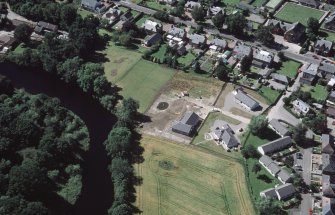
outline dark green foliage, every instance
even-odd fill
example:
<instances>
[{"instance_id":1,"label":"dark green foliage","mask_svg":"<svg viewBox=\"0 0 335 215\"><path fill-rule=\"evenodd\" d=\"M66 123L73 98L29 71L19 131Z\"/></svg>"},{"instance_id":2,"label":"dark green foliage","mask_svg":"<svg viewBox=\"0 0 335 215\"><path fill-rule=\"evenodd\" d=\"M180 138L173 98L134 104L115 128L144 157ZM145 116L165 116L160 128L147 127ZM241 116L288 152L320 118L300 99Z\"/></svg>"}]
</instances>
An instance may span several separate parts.
<instances>
[{"instance_id":1,"label":"dark green foliage","mask_svg":"<svg viewBox=\"0 0 335 215\"><path fill-rule=\"evenodd\" d=\"M221 29L223 26L225 19L225 15L220 13L212 17L212 21L215 27L219 29Z\"/></svg>"},{"instance_id":2,"label":"dark green foliage","mask_svg":"<svg viewBox=\"0 0 335 215\"><path fill-rule=\"evenodd\" d=\"M185 10L184 12L185 1L183 0L179 1L178 0L177 6L172 9L170 13L175 16L181 17L185 16L184 15Z\"/></svg>"},{"instance_id":3,"label":"dark green foliage","mask_svg":"<svg viewBox=\"0 0 335 215\"><path fill-rule=\"evenodd\" d=\"M221 64L217 66L214 71L218 78L219 79L223 81L227 81L228 79L228 75L231 71L232 70L225 65Z\"/></svg>"},{"instance_id":4,"label":"dark green foliage","mask_svg":"<svg viewBox=\"0 0 335 215\"><path fill-rule=\"evenodd\" d=\"M108 155L112 157L123 157L129 153L131 145L131 132L128 128L124 127L116 127L109 133L107 141L106 140L105 145Z\"/></svg>"},{"instance_id":5,"label":"dark green foliage","mask_svg":"<svg viewBox=\"0 0 335 215\"><path fill-rule=\"evenodd\" d=\"M316 18L312 17L310 17L307 22L307 32L310 33L314 33L312 34L316 35L318 34L319 26L319 22Z\"/></svg>"},{"instance_id":6,"label":"dark green foliage","mask_svg":"<svg viewBox=\"0 0 335 215\"><path fill-rule=\"evenodd\" d=\"M256 32L255 31L255 36L257 40L261 42L265 45L270 46L268 45L273 45L275 41L274 36L272 35L270 27L266 26L267 27L262 27L258 28Z\"/></svg>"},{"instance_id":7,"label":"dark green foliage","mask_svg":"<svg viewBox=\"0 0 335 215\"><path fill-rule=\"evenodd\" d=\"M259 116L254 116L252 117L249 125L248 126L252 134L260 134L266 127L267 129L268 121L268 120L265 115L257 115Z\"/></svg>"},{"instance_id":8,"label":"dark green foliage","mask_svg":"<svg viewBox=\"0 0 335 215\"><path fill-rule=\"evenodd\" d=\"M30 36L32 32L32 29L26 24L22 24L17 27L16 28L14 32L14 38L19 42L28 43L30 40Z\"/></svg>"},{"instance_id":9,"label":"dark green foliage","mask_svg":"<svg viewBox=\"0 0 335 215\"><path fill-rule=\"evenodd\" d=\"M206 15L206 14L203 8L201 7L196 6L196 7L193 8L191 13L192 17L196 22L203 21L204 21L204 19Z\"/></svg>"},{"instance_id":10,"label":"dark green foliage","mask_svg":"<svg viewBox=\"0 0 335 215\"><path fill-rule=\"evenodd\" d=\"M74 83L77 79L77 72L81 67L83 63L83 61L82 59L78 57L74 57L74 58L67 59L63 62L57 65L57 72L58 74L61 78L63 80L67 83Z\"/></svg>"},{"instance_id":11,"label":"dark green foliage","mask_svg":"<svg viewBox=\"0 0 335 215\"><path fill-rule=\"evenodd\" d=\"M155 18L159 20L164 22L168 22L170 21L169 18L169 14L167 12L163 11L158 11L152 16Z\"/></svg>"},{"instance_id":12,"label":"dark green foliage","mask_svg":"<svg viewBox=\"0 0 335 215\"><path fill-rule=\"evenodd\" d=\"M260 215L267 215L272 214L281 215L285 215L288 213L283 210L282 211L281 203L277 200L270 198L261 198L263 199L259 199L256 203L258 210Z\"/></svg>"},{"instance_id":13,"label":"dark green foliage","mask_svg":"<svg viewBox=\"0 0 335 215\"><path fill-rule=\"evenodd\" d=\"M314 132L318 134L321 134L327 131L327 119L325 114L318 112L315 114L307 115L303 120L304 124L308 127Z\"/></svg>"},{"instance_id":14,"label":"dark green foliage","mask_svg":"<svg viewBox=\"0 0 335 215\"><path fill-rule=\"evenodd\" d=\"M259 155L256 149L253 145L248 144L247 146L246 144L246 146L242 148L241 152L243 156L243 157L248 158L258 158L259 156Z\"/></svg>"},{"instance_id":15,"label":"dark green foliage","mask_svg":"<svg viewBox=\"0 0 335 215\"><path fill-rule=\"evenodd\" d=\"M236 14L232 14L227 17L226 16L226 21L225 21L229 31L234 34L238 36L243 35L244 33L244 29L247 23L246 18L240 13L234 13Z\"/></svg>"},{"instance_id":16,"label":"dark green foliage","mask_svg":"<svg viewBox=\"0 0 335 215\"><path fill-rule=\"evenodd\" d=\"M252 171L256 174L261 171L262 166L261 168L260 164L256 163L256 165L255 163L252 169Z\"/></svg>"},{"instance_id":17,"label":"dark green foliage","mask_svg":"<svg viewBox=\"0 0 335 215\"><path fill-rule=\"evenodd\" d=\"M245 58L244 56L240 62L241 66L240 69L242 73L248 72L249 71L252 64L252 58L249 56L245 56Z\"/></svg>"},{"instance_id":18,"label":"dark green foliage","mask_svg":"<svg viewBox=\"0 0 335 215\"><path fill-rule=\"evenodd\" d=\"M139 107L139 103L133 99L132 98L128 98L123 100L123 105L117 108L116 114L118 119L117 124L118 126L132 128L134 127L135 119L136 121L137 111Z\"/></svg>"},{"instance_id":19,"label":"dark green foliage","mask_svg":"<svg viewBox=\"0 0 335 215\"><path fill-rule=\"evenodd\" d=\"M307 130L307 128L301 123L299 124L295 127L293 128L292 137L296 144L300 145L304 144L305 140L306 142L306 137L305 137Z\"/></svg>"},{"instance_id":20,"label":"dark green foliage","mask_svg":"<svg viewBox=\"0 0 335 215\"><path fill-rule=\"evenodd\" d=\"M119 43L124 46L130 46L132 42L132 38L130 34L128 33L122 33L119 37Z\"/></svg>"}]
</instances>

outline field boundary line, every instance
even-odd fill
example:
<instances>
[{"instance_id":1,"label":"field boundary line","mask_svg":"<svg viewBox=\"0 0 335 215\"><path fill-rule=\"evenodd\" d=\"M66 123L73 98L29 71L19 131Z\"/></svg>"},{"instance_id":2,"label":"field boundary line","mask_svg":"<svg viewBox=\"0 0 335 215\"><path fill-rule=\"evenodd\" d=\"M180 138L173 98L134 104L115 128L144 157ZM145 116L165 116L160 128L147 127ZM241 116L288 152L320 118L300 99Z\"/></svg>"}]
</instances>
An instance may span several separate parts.
<instances>
[{"instance_id":1,"label":"field boundary line","mask_svg":"<svg viewBox=\"0 0 335 215\"><path fill-rule=\"evenodd\" d=\"M115 80L115 84L119 83L121 80L125 78L125 75L126 77L129 73L135 66L141 59L142 61L142 58L138 58L140 59L134 63L128 70L124 72L125 73L121 75L123 76L121 76L117 79Z\"/></svg>"}]
</instances>

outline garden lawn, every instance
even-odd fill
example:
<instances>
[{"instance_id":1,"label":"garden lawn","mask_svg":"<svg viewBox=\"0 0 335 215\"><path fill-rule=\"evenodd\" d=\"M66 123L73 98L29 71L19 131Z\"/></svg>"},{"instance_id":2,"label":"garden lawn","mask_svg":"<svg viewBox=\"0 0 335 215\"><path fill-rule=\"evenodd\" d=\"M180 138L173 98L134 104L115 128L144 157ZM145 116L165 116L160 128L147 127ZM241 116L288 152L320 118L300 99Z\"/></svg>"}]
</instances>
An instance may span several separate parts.
<instances>
[{"instance_id":1,"label":"garden lawn","mask_svg":"<svg viewBox=\"0 0 335 215\"><path fill-rule=\"evenodd\" d=\"M335 33L331 32L325 31L320 30L319 33L320 36L323 37L324 37L328 40L335 42Z\"/></svg>"},{"instance_id":2,"label":"garden lawn","mask_svg":"<svg viewBox=\"0 0 335 215\"><path fill-rule=\"evenodd\" d=\"M16 54L22 54L26 48L24 44L22 43L21 43L12 51Z\"/></svg>"},{"instance_id":3,"label":"garden lawn","mask_svg":"<svg viewBox=\"0 0 335 215\"><path fill-rule=\"evenodd\" d=\"M195 214L228 215L232 214L237 215L251 215L255 214L248 190L243 165L235 159L224 155L218 156L204 152L196 147L191 147L184 144L180 144L150 136L145 135L141 141L141 145L144 149L143 157L144 162L135 165L136 174L143 179L142 184L136 187L136 207L144 214Z\"/></svg>"},{"instance_id":4,"label":"garden lawn","mask_svg":"<svg viewBox=\"0 0 335 215\"><path fill-rule=\"evenodd\" d=\"M163 11L165 10L169 11L172 7L167 4L161 4L158 2L154 0L147 0L149 1L145 1L144 5L147 7L157 10Z\"/></svg>"},{"instance_id":5,"label":"garden lawn","mask_svg":"<svg viewBox=\"0 0 335 215\"><path fill-rule=\"evenodd\" d=\"M312 17L317 19L318 21L324 14L324 12L319 10L308 7L307 7L290 2L289 2L277 13L275 17L283 21L289 22L290 23L299 22L304 25L307 26L307 22L308 18Z\"/></svg>"},{"instance_id":6,"label":"garden lawn","mask_svg":"<svg viewBox=\"0 0 335 215\"><path fill-rule=\"evenodd\" d=\"M78 9L77 13L83 18L84 18L90 15L95 15L95 14L89 11L82 9Z\"/></svg>"},{"instance_id":7,"label":"garden lawn","mask_svg":"<svg viewBox=\"0 0 335 215\"><path fill-rule=\"evenodd\" d=\"M256 7L260 7L264 5L269 1L267 0L253 0L255 1L251 4Z\"/></svg>"},{"instance_id":8,"label":"garden lawn","mask_svg":"<svg viewBox=\"0 0 335 215\"><path fill-rule=\"evenodd\" d=\"M140 102L139 112L145 112L147 108L151 105L157 95L160 91L163 86L171 79L174 74L174 70L160 66L160 65L141 59L126 72L116 83L120 87L122 88L121 95L125 97L131 97Z\"/></svg>"},{"instance_id":9,"label":"garden lawn","mask_svg":"<svg viewBox=\"0 0 335 215\"><path fill-rule=\"evenodd\" d=\"M189 66L193 61L196 57L194 54L189 51L186 55L182 56L179 59L178 57L178 61L179 63L184 65L185 66Z\"/></svg>"},{"instance_id":10,"label":"garden lawn","mask_svg":"<svg viewBox=\"0 0 335 215\"><path fill-rule=\"evenodd\" d=\"M268 104L272 104L276 102L277 98L280 96L280 92L276 90L272 89L271 88L266 86L262 86L258 91L260 94L261 95L268 100Z\"/></svg>"},{"instance_id":11,"label":"garden lawn","mask_svg":"<svg viewBox=\"0 0 335 215\"><path fill-rule=\"evenodd\" d=\"M285 75L291 78L295 78L296 75L298 71L298 69L301 65L301 63L292 60L284 59L286 60L282 61L282 65L278 71L277 69L277 73L284 75Z\"/></svg>"},{"instance_id":12,"label":"garden lawn","mask_svg":"<svg viewBox=\"0 0 335 215\"><path fill-rule=\"evenodd\" d=\"M239 3L241 1L239 0L221 0L222 3L229 5L235 5Z\"/></svg>"},{"instance_id":13,"label":"garden lawn","mask_svg":"<svg viewBox=\"0 0 335 215\"><path fill-rule=\"evenodd\" d=\"M312 97L313 98L317 101L321 102L325 101L328 96L329 93L326 88L327 87L317 84L313 87L314 86L303 85L302 90L303 91L310 92Z\"/></svg>"},{"instance_id":14,"label":"garden lawn","mask_svg":"<svg viewBox=\"0 0 335 215\"><path fill-rule=\"evenodd\" d=\"M167 44L162 44L164 45L161 45L158 51L152 54L153 57L159 59L162 64L163 62L164 61L167 49Z\"/></svg>"}]
</instances>

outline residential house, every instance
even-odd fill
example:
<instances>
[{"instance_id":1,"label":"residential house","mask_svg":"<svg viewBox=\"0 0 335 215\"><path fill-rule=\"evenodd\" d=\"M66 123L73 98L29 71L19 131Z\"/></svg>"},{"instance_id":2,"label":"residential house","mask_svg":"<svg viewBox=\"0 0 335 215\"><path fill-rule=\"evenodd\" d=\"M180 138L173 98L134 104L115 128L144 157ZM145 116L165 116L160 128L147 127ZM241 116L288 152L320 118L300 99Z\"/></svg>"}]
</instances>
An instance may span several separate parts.
<instances>
[{"instance_id":1,"label":"residential house","mask_svg":"<svg viewBox=\"0 0 335 215\"><path fill-rule=\"evenodd\" d=\"M292 176L285 170L283 169L278 173L277 178L284 184L286 184L292 182L293 180Z\"/></svg>"},{"instance_id":2,"label":"residential house","mask_svg":"<svg viewBox=\"0 0 335 215\"><path fill-rule=\"evenodd\" d=\"M293 185L289 183L285 184L279 186L275 188L276 190L277 196L279 201L280 200L286 200L292 197L296 193L295 189Z\"/></svg>"},{"instance_id":3,"label":"residential house","mask_svg":"<svg viewBox=\"0 0 335 215\"><path fill-rule=\"evenodd\" d=\"M332 89L334 87L335 83L335 77L331 77L328 83L327 82L327 86L331 87Z\"/></svg>"},{"instance_id":4,"label":"residential house","mask_svg":"<svg viewBox=\"0 0 335 215\"><path fill-rule=\"evenodd\" d=\"M183 40L186 38L186 30L181 28L175 27L177 26L172 25L169 31L168 32L168 36L172 36L171 39L174 37Z\"/></svg>"},{"instance_id":5,"label":"residential house","mask_svg":"<svg viewBox=\"0 0 335 215\"><path fill-rule=\"evenodd\" d=\"M50 32L57 33L58 31L58 26L56 25L51 24L43 21L39 21L35 27L34 30L35 33L40 34L44 34L48 32Z\"/></svg>"},{"instance_id":6,"label":"residential house","mask_svg":"<svg viewBox=\"0 0 335 215\"><path fill-rule=\"evenodd\" d=\"M0 53L5 53L12 48L13 44L17 41L16 40L13 36L10 36L6 34L1 34L0 37Z\"/></svg>"},{"instance_id":7,"label":"residential house","mask_svg":"<svg viewBox=\"0 0 335 215\"><path fill-rule=\"evenodd\" d=\"M291 146L292 145L292 141L291 137L287 136L280 138L263 145L258 147L257 150L263 155L267 155L272 154L281 150L285 148L287 148Z\"/></svg>"},{"instance_id":8,"label":"residential house","mask_svg":"<svg viewBox=\"0 0 335 215\"><path fill-rule=\"evenodd\" d=\"M298 22L291 24L292 23L287 23L273 19L268 19L268 20L265 24L265 26L267 26L271 27L272 30L270 31L274 34L281 35L283 35L284 39L285 40L292 43L299 43L305 33L305 28L302 24Z\"/></svg>"},{"instance_id":9,"label":"residential house","mask_svg":"<svg viewBox=\"0 0 335 215\"><path fill-rule=\"evenodd\" d=\"M233 50L234 58L240 60L241 60L245 57L248 57L252 55L252 48L243 44L239 43L241 44L236 45L234 49Z\"/></svg>"},{"instance_id":10,"label":"residential house","mask_svg":"<svg viewBox=\"0 0 335 215\"><path fill-rule=\"evenodd\" d=\"M270 0L270 1L266 3L265 8L271 11L274 11L278 9L285 1L286 0Z\"/></svg>"},{"instance_id":11,"label":"residential house","mask_svg":"<svg viewBox=\"0 0 335 215\"><path fill-rule=\"evenodd\" d=\"M332 176L326 175L322 175L322 190L323 196L330 198L335 198L335 186Z\"/></svg>"},{"instance_id":12,"label":"residential house","mask_svg":"<svg viewBox=\"0 0 335 215\"><path fill-rule=\"evenodd\" d=\"M281 170L279 166L268 156L267 155L263 155L259 160L259 162L272 176L276 177L277 175Z\"/></svg>"},{"instance_id":13,"label":"residential house","mask_svg":"<svg viewBox=\"0 0 335 215\"><path fill-rule=\"evenodd\" d=\"M335 175L335 159L334 155L324 154L326 153L322 154L322 173L326 175Z\"/></svg>"},{"instance_id":14,"label":"residential house","mask_svg":"<svg viewBox=\"0 0 335 215\"><path fill-rule=\"evenodd\" d=\"M328 101L333 102L331 103L335 103L335 91L334 90L332 91L331 92L328 97Z\"/></svg>"},{"instance_id":15,"label":"residential house","mask_svg":"<svg viewBox=\"0 0 335 215\"><path fill-rule=\"evenodd\" d=\"M162 37L163 36L159 33L157 33L149 35L144 38L143 45L147 46L148 47L149 47L155 44L160 41L161 41Z\"/></svg>"},{"instance_id":16,"label":"residential house","mask_svg":"<svg viewBox=\"0 0 335 215\"><path fill-rule=\"evenodd\" d=\"M334 147L335 147L334 144L334 140L333 136L332 136L328 134L322 134L320 139L322 144L322 153L328 154L331 155L335 152Z\"/></svg>"},{"instance_id":17,"label":"residential house","mask_svg":"<svg viewBox=\"0 0 335 215\"><path fill-rule=\"evenodd\" d=\"M299 82L303 84L312 85L317 75L319 66L316 64L309 64L306 69L302 69L303 74L301 78L300 77Z\"/></svg>"},{"instance_id":18,"label":"residential house","mask_svg":"<svg viewBox=\"0 0 335 215\"><path fill-rule=\"evenodd\" d=\"M215 141L217 141L219 145L223 146L226 150L232 149L238 147L239 143L240 144L238 140L235 138L234 133L230 126L228 124L221 120L216 120L213 125L211 129L211 133Z\"/></svg>"},{"instance_id":19,"label":"residential house","mask_svg":"<svg viewBox=\"0 0 335 215\"><path fill-rule=\"evenodd\" d=\"M158 33L162 32L162 24L151 20L147 19L144 23L142 27L143 27L143 28L146 32L147 34L151 34Z\"/></svg>"},{"instance_id":20,"label":"residential house","mask_svg":"<svg viewBox=\"0 0 335 215\"><path fill-rule=\"evenodd\" d=\"M111 24L119 20L119 19L123 12L120 9L116 7L112 8L110 8L102 17L103 19L107 19L109 22Z\"/></svg>"},{"instance_id":21,"label":"residential house","mask_svg":"<svg viewBox=\"0 0 335 215\"><path fill-rule=\"evenodd\" d=\"M201 121L200 117L195 113L190 111L189 111L187 112L186 112L182 119L176 123L172 126L172 131L174 132L188 136L190 136L195 132L197 127Z\"/></svg>"},{"instance_id":22,"label":"residential house","mask_svg":"<svg viewBox=\"0 0 335 215\"><path fill-rule=\"evenodd\" d=\"M11 19L13 20L10 20L12 25L15 27L19 27L18 26L23 24L27 25L32 28L36 27L35 26L35 25L29 22L21 20L15 19Z\"/></svg>"},{"instance_id":23,"label":"residential house","mask_svg":"<svg viewBox=\"0 0 335 215\"><path fill-rule=\"evenodd\" d=\"M310 106L306 103L299 99L297 99L292 102L293 108L294 111L298 114L304 116L310 111Z\"/></svg>"},{"instance_id":24,"label":"residential house","mask_svg":"<svg viewBox=\"0 0 335 215\"><path fill-rule=\"evenodd\" d=\"M330 62L325 60L324 62L323 60L318 68L318 70L322 75L323 76L328 79L332 78L334 76L335 72L335 64L334 64Z\"/></svg>"},{"instance_id":25,"label":"residential house","mask_svg":"<svg viewBox=\"0 0 335 215\"><path fill-rule=\"evenodd\" d=\"M333 43L330 41L322 39L318 39L320 40L317 40L314 46L314 52L320 55L325 56L329 56L331 52L333 47Z\"/></svg>"},{"instance_id":26,"label":"residential house","mask_svg":"<svg viewBox=\"0 0 335 215\"><path fill-rule=\"evenodd\" d=\"M266 67L270 67L273 61L274 55L271 53L263 50L255 49L253 55L253 59L252 64L257 67L262 68Z\"/></svg>"},{"instance_id":27,"label":"residential house","mask_svg":"<svg viewBox=\"0 0 335 215\"><path fill-rule=\"evenodd\" d=\"M333 198L322 197L322 215L334 215L335 213L335 199Z\"/></svg>"},{"instance_id":28,"label":"residential house","mask_svg":"<svg viewBox=\"0 0 335 215\"><path fill-rule=\"evenodd\" d=\"M131 23L134 17L133 17L131 12L129 9L128 11L121 15L120 18L120 20L117 24L116 22L115 28L120 31L124 31L128 29L131 25Z\"/></svg>"},{"instance_id":29,"label":"residential house","mask_svg":"<svg viewBox=\"0 0 335 215\"><path fill-rule=\"evenodd\" d=\"M254 99L249 96L244 92L242 88L238 88L234 90L233 93L235 96L235 101L245 108L250 111L254 111L259 108L261 107L259 103Z\"/></svg>"},{"instance_id":30,"label":"residential house","mask_svg":"<svg viewBox=\"0 0 335 215\"><path fill-rule=\"evenodd\" d=\"M164 4L173 5L178 1L176 0L157 0L157 2L161 3L159 4Z\"/></svg>"},{"instance_id":31,"label":"residential house","mask_svg":"<svg viewBox=\"0 0 335 215\"><path fill-rule=\"evenodd\" d=\"M320 6L320 2L316 0L298 0L299 4L314 8L318 8Z\"/></svg>"},{"instance_id":32,"label":"residential house","mask_svg":"<svg viewBox=\"0 0 335 215\"><path fill-rule=\"evenodd\" d=\"M199 2L191 1L187 1L185 5L185 10L190 12L196 7L201 7L201 4Z\"/></svg>"},{"instance_id":33,"label":"residential house","mask_svg":"<svg viewBox=\"0 0 335 215\"><path fill-rule=\"evenodd\" d=\"M288 85L290 83L290 79L286 76L281 74L276 73L272 73L274 74L271 74L272 79L277 82L284 85Z\"/></svg>"},{"instance_id":34,"label":"residential house","mask_svg":"<svg viewBox=\"0 0 335 215\"><path fill-rule=\"evenodd\" d=\"M287 136L289 136L290 132L289 131L283 124L279 122L280 121L276 119L272 119L271 121L270 119L268 126L273 130L279 135L282 137Z\"/></svg>"},{"instance_id":35,"label":"residential house","mask_svg":"<svg viewBox=\"0 0 335 215\"><path fill-rule=\"evenodd\" d=\"M259 14L260 10L259 8L247 3L248 2L244 2L242 1L240 2L235 6L239 9L243 11L247 11L254 14Z\"/></svg>"},{"instance_id":36,"label":"residential house","mask_svg":"<svg viewBox=\"0 0 335 215\"><path fill-rule=\"evenodd\" d=\"M191 35L190 35L189 39L189 43L192 47L197 48L201 48L205 45L207 40L206 36L198 34L193 34Z\"/></svg>"},{"instance_id":37,"label":"residential house","mask_svg":"<svg viewBox=\"0 0 335 215\"><path fill-rule=\"evenodd\" d=\"M226 49L227 48L227 44L226 40L217 38L215 38L210 42L210 46L209 47L211 50L220 52Z\"/></svg>"},{"instance_id":38,"label":"residential house","mask_svg":"<svg viewBox=\"0 0 335 215\"><path fill-rule=\"evenodd\" d=\"M268 189L267 189L263 191L260 192L260 196L263 198L273 198L277 199L278 198L277 195L275 188L270 188Z\"/></svg>"},{"instance_id":39,"label":"residential house","mask_svg":"<svg viewBox=\"0 0 335 215\"><path fill-rule=\"evenodd\" d=\"M326 112L326 114L328 117L335 118L335 108L331 107L327 107Z\"/></svg>"},{"instance_id":40,"label":"residential house","mask_svg":"<svg viewBox=\"0 0 335 215\"><path fill-rule=\"evenodd\" d=\"M216 6L210 6L209 8L208 6L207 15L209 17L214 16L218 14L224 14L224 12L223 8Z\"/></svg>"},{"instance_id":41,"label":"residential house","mask_svg":"<svg viewBox=\"0 0 335 215\"><path fill-rule=\"evenodd\" d=\"M330 16L325 19L324 26L325 28L330 30L335 31L335 12L334 12L330 14Z\"/></svg>"},{"instance_id":42,"label":"residential house","mask_svg":"<svg viewBox=\"0 0 335 215\"><path fill-rule=\"evenodd\" d=\"M104 5L101 1L97 0L81 0L81 7L85 9L90 11L99 13L104 11L106 9Z\"/></svg>"}]
</instances>

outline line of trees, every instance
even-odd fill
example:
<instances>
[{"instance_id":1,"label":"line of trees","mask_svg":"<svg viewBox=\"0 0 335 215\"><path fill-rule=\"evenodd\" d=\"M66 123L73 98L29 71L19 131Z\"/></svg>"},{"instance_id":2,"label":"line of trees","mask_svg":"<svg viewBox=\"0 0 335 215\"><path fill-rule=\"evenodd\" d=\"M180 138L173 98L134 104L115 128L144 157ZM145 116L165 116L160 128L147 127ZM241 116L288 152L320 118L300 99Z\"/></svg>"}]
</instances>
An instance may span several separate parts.
<instances>
[{"instance_id":1,"label":"line of trees","mask_svg":"<svg viewBox=\"0 0 335 215\"><path fill-rule=\"evenodd\" d=\"M104 144L108 155L111 159L111 164L109 167L114 187L114 201L112 207L108 210L108 214L113 215L127 215L135 213L138 210L132 205L135 201L135 194L134 184L135 178L133 164L134 150L136 143L136 130L135 132L136 125L137 111L140 105L134 100L130 98L128 99L124 99L122 105L116 109L117 122L109 134L107 139Z\"/></svg>"}]
</instances>

